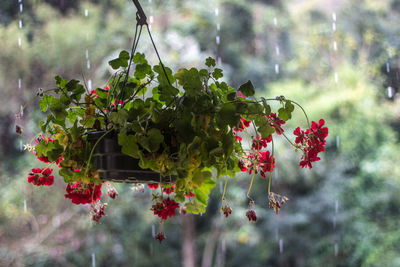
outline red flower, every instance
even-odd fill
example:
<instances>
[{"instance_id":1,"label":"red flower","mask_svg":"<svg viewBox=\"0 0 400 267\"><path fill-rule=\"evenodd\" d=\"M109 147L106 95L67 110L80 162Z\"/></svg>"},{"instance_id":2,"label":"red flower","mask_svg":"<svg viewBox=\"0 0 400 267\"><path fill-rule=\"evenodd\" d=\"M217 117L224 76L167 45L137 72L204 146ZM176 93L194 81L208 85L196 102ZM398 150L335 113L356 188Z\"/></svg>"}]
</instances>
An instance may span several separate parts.
<instances>
[{"instance_id":1,"label":"red flower","mask_svg":"<svg viewBox=\"0 0 400 267\"><path fill-rule=\"evenodd\" d=\"M158 240L160 243L166 238L164 233L163 232L159 232L158 234L157 232L156 238L155 236L156 240Z\"/></svg>"},{"instance_id":2,"label":"red flower","mask_svg":"<svg viewBox=\"0 0 400 267\"><path fill-rule=\"evenodd\" d=\"M314 134L321 140L325 140L325 139L328 135L328 127L322 127L325 123L326 122L322 119L321 118L318 124L316 122L312 121L311 125L311 129Z\"/></svg>"},{"instance_id":3,"label":"red flower","mask_svg":"<svg viewBox=\"0 0 400 267\"><path fill-rule=\"evenodd\" d=\"M224 214L226 218L232 213L232 210L228 204L225 205L225 206L221 208L221 210Z\"/></svg>"},{"instance_id":4,"label":"red flower","mask_svg":"<svg viewBox=\"0 0 400 267\"><path fill-rule=\"evenodd\" d=\"M237 97L240 97L246 99L246 96L244 95L239 91L237 93Z\"/></svg>"},{"instance_id":5,"label":"red flower","mask_svg":"<svg viewBox=\"0 0 400 267\"><path fill-rule=\"evenodd\" d=\"M118 192L116 191L115 187L114 187L109 183L107 183L107 194L110 198L114 199L118 196Z\"/></svg>"},{"instance_id":6,"label":"red flower","mask_svg":"<svg viewBox=\"0 0 400 267\"><path fill-rule=\"evenodd\" d=\"M152 189L157 190L159 185L156 183L154 184L147 184L150 189Z\"/></svg>"},{"instance_id":7,"label":"red flower","mask_svg":"<svg viewBox=\"0 0 400 267\"><path fill-rule=\"evenodd\" d=\"M194 197L195 195L195 193L191 192L189 192L189 193L185 195L185 197L190 198L190 197Z\"/></svg>"},{"instance_id":8,"label":"red flower","mask_svg":"<svg viewBox=\"0 0 400 267\"><path fill-rule=\"evenodd\" d=\"M295 142L297 144L304 144L306 138L305 133L304 131L299 128L301 127L297 127L294 131L293 133L296 137Z\"/></svg>"},{"instance_id":9,"label":"red flower","mask_svg":"<svg viewBox=\"0 0 400 267\"><path fill-rule=\"evenodd\" d=\"M258 161L259 165L259 169L260 167L261 169L260 175L264 178L266 178L265 172L272 172L275 167L275 159L271 156L269 151L263 151L259 152L260 157L261 156Z\"/></svg>"},{"instance_id":10,"label":"red flower","mask_svg":"<svg viewBox=\"0 0 400 267\"><path fill-rule=\"evenodd\" d=\"M108 204L103 204L99 201L95 203L93 203L91 204L91 208L92 220L96 222L97 223L99 223L99 221L103 216L107 216L106 215L104 211L104 210L107 205Z\"/></svg>"},{"instance_id":11,"label":"red flower","mask_svg":"<svg viewBox=\"0 0 400 267\"><path fill-rule=\"evenodd\" d=\"M257 218L255 210L251 209L249 210L247 210L246 215L249 221L257 221Z\"/></svg>"},{"instance_id":12,"label":"red flower","mask_svg":"<svg viewBox=\"0 0 400 267\"><path fill-rule=\"evenodd\" d=\"M154 213L154 215L156 215L162 219L165 220L169 217L171 217L175 216L175 211L178 207L179 209L179 204L172 199L168 198L167 199L163 199L163 201L160 201L153 205L151 209Z\"/></svg>"},{"instance_id":13,"label":"red flower","mask_svg":"<svg viewBox=\"0 0 400 267\"><path fill-rule=\"evenodd\" d=\"M270 113L270 115L265 117L267 118L267 119L270 123L271 127L275 128L277 134L280 135L285 131L280 127L284 124L285 124L285 121L279 118L276 114L277 113Z\"/></svg>"},{"instance_id":14,"label":"red flower","mask_svg":"<svg viewBox=\"0 0 400 267\"><path fill-rule=\"evenodd\" d=\"M52 175L51 174L53 170L54 169L45 168L47 169L34 168L28 177L28 182L33 184L37 186L43 186L41 185L50 186L54 183L54 176Z\"/></svg>"},{"instance_id":15,"label":"red flower","mask_svg":"<svg viewBox=\"0 0 400 267\"><path fill-rule=\"evenodd\" d=\"M92 184L80 184L80 182L76 182L72 184L67 185L65 197L71 199L73 204L86 204L93 203L100 199L101 197L101 190L102 184L98 185Z\"/></svg>"},{"instance_id":16,"label":"red flower","mask_svg":"<svg viewBox=\"0 0 400 267\"><path fill-rule=\"evenodd\" d=\"M174 185L169 186L171 187L162 187L163 194L164 193L165 193L169 195L169 194L174 193Z\"/></svg>"},{"instance_id":17,"label":"red flower","mask_svg":"<svg viewBox=\"0 0 400 267\"><path fill-rule=\"evenodd\" d=\"M322 118L317 125L313 120L311 124L311 129L307 129L306 131L302 131L299 126L295 129L294 134L296 138L295 142L300 145L304 153L303 154L299 165L303 168L307 167L311 169L312 167L312 163L320 160L318 153L325 151L326 138L328 135L328 127L323 127L325 122Z\"/></svg>"},{"instance_id":18,"label":"red flower","mask_svg":"<svg viewBox=\"0 0 400 267\"><path fill-rule=\"evenodd\" d=\"M267 138L260 138L260 135L257 135L255 139L252 140L252 148L256 150L260 150L267 147L267 143L271 142L272 140L272 138L270 134Z\"/></svg>"}]
</instances>

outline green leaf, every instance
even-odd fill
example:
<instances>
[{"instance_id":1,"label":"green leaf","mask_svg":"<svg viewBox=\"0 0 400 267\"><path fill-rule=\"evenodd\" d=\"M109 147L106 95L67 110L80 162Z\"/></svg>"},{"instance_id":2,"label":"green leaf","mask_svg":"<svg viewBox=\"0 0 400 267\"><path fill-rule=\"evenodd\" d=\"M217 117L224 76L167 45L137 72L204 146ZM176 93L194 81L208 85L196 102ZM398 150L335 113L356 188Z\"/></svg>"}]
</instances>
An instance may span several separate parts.
<instances>
[{"instance_id":1,"label":"green leaf","mask_svg":"<svg viewBox=\"0 0 400 267\"><path fill-rule=\"evenodd\" d=\"M128 52L124 50L120 52L119 57L108 62L110 66L114 69L117 69L121 67L125 68L128 66L128 62L130 57Z\"/></svg>"},{"instance_id":2,"label":"green leaf","mask_svg":"<svg viewBox=\"0 0 400 267\"><path fill-rule=\"evenodd\" d=\"M140 80L146 77L146 75L148 75L152 74L152 71L151 66L146 63L144 63L136 65L136 69L134 74L135 78L139 79Z\"/></svg>"},{"instance_id":3,"label":"green leaf","mask_svg":"<svg viewBox=\"0 0 400 267\"><path fill-rule=\"evenodd\" d=\"M236 114L236 107L234 104L228 103L230 104L224 104L218 114L218 124L222 126L227 125L231 126L232 127L237 126L238 123L240 119L240 116Z\"/></svg>"},{"instance_id":4,"label":"green leaf","mask_svg":"<svg viewBox=\"0 0 400 267\"><path fill-rule=\"evenodd\" d=\"M150 152L154 152L158 150L163 142L164 141L164 137L161 133L159 129L153 128L149 130L147 134L148 135L149 143L149 150Z\"/></svg>"},{"instance_id":5,"label":"green leaf","mask_svg":"<svg viewBox=\"0 0 400 267\"><path fill-rule=\"evenodd\" d=\"M177 79L179 84L182 85L182 86L186 93L190 96L194 96L200 93L203 87L203 86L198 70L194 68L189 69L191 70L184 69L180 69L175 75L176 80Z\"/></svg>"},{"instance_id":6,"label":"green leaf","mask_svg":"<svg viewBox=\"0 0 400 267\"><path fill-rule=\"evenodd\" d=\"M250 80L244 84L241 85L238 90L243 93L246 97L253 96L255 94L255 90L253 85Z\"/></svg>"},{"instance_id":7,"label":"green leaf","mask_svg":"<svg viewBox=\"0 0 400 267\"><path fill-rule=\"evenodd\" d=\"M218 79L223 77L223 73L222 69L216 68L215 68L214 72L212 74L215 79Z\"/></svg>"},{"instance_id":8,"label":"green leaf","mask_svg":"<svg viewBox=\"0 0 400 267\"><path fill-rule=\"evenodd\" d=\"M79 81L74 79L72 80L70 80L65 86L68 91L72 91L76 88L79 83Z\"/></svg>"},{"instance_id":9,"label":"green leaf","mask_svg":"<svg viewBox=\"0 0 400 267\"><path fill-rule=\"evenodd\" d=\"M49 95L45 94L42 99L38 102L41 111L46 112L48 108L48 106L52 104L53 102L54 97L53 95Z\"/></svg>"},{"instance_id":10,"label":"green leaf","mask_svg":"<svg viewBox=\"0 0 400 267\"><path fill-rule=\"evenodd\" d=\"M213 57L208 57L206 60L206 61L205 65L209 67L215 67L216 65L215 59L211 58Z\"/></svg>"},{"instance_id":11,"label":"green leaf","mask_svg":"<svg viewBox=\"0 0 400 267\"><path fill-rule=\"evenodd\" d=\"M145 55L141 53L137 52L133 57L132 61L137 64L142 64L147 63L147 60L145 59Z\"/></svg>"},{"instance_id":12,"label":"green leaf","mask_svg":"<svg viewBox=\"0 0 400 267\"><path fill-rule=\"evenodd\" d=\"M169 85L169 83L170 82L172 85L175 81L173 74L172 76L172 71L170 68L166 67L164 67L168 78L169 79L167 79L163 69L161 65L155 65L153 68L153 69L157 74L158 72L157 80L158 80L160 85Z\"/></svg>"},{"instance_id":13,"label":"green leaf","mask_svg":"<svg viewBox=\"0 0 400 267\"><path fill-rule=\"evenodd\" d=\"M280 108L278 111L278 117L285 121L286 121L290 118L291 114L284 108Z\"/></svg>"},{"instance_id":14,"label":"green leaf","mask_svg":"<svg viewBox=\"0 0 400 267\"><path fill-rule=\"evenodd\" d=\"M49 106L50 111L52 112L56 120L63 121L64 121L68 114L66 110L67 108L67 106L65 104L61 103L59 99L54 98L52 102Z\"/></svg>"},{"instance_id":15,"label":"green leaf","mask_svg":"<svg viewBox=\"0 0 400 267\"><path fill-rule=\"evenodd\" d=\"M178 95L179 91L178 89L168 84L163 86L162 85L158 86L158 90L159 96L160 101L164 101L164 102L169 104L174 98Z\"/></svg>"},{"instance_id":16,"label":"green leaf","mask_svg":"<svg viewBox=\"0 0 400 267\"><path fill-rule=\"evenodd\" d=\"M122 109L117 112L112 112L109 117L110 121L118 125L124 125L126 122L129 116L128 112L124 109Z\"/></svg>"},{"instance_id":17,"label":"green leaf","mask_svg":"<svg viewBox=\"0 0 400 267\"><path fill-rule=\"evenodd\" d=\"M128 135L121 133L118 136L118 144L122 146L122 153L123 153L132 157L138 158L138 146L136 142L136 139L134 135Z\"/></svg>"}]
</instances>

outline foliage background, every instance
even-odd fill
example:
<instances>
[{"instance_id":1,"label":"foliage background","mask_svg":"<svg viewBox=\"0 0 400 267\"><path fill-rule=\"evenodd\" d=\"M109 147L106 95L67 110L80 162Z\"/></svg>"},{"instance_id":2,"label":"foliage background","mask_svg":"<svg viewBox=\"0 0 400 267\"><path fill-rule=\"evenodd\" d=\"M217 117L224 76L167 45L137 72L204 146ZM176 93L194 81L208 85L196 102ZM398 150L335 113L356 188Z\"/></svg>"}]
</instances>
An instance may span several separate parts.
<instances>
[{"instance_id":1,"label":"foliage background","mask_svg":"<svg viewBox=\"0 0 400 267\"><path fill-rule=\"evenodd\" d=\"M250 225L244 215L247 205L245 194L250 177L240 176L228 183L228 200L233 208L233 215L226 220L219 213L222 182L215 188L206 215L186 218L179 216L166 225L167 240L161 245L151 238L158 225L150 210L150 191L135 192L127 185L116 185L121 197L108 203L107 216L99 226L90 222L87 207L75 206L63 198L65 183L59 178L52 188L35 188L26 182L27 173L38 164L34 157L20 149L38 131L39 111L33 105L23 116L24 138L14 134L14 114L18 112L20 104L27 101L40 87L51 88L56 74L70 78L83 76L97 87L103 87L108 74L106 62L117 54L119 49L129 49L134 29L134 5L127 0L99 0L85 1L41 0L23 1L23 13L19 12L19 2L12 0L2 0L0 7L0 266L90 266L95 258L95 266L187 266L194 262L196 266L347 266L400 266L400 229L399 225L400 193L399 141L400 125L399 86L400 0L342 0L338 1L216 0L162 0L142 1L147 14L153 16L152 31L165 64L176 70L180 67L199 66L207 56L220 56L228 81L235 87L251 78L259 96L285 95L302 103L313 120L326 119L330 132L327 149L323 159L311 171L298 169L299 153L294 153L284 141L278 143L277 166L272 190L289 196L290 200L277 216L267 206L267 186L265 180L258 178L253 190L259 222ZM151 63L158 63L144 32L138 50L149 54ZM216 45L217 23L220 23L220 45ZM337 14L336 31L332 29L333 13ZM187 243L198 249L184 250ZM90 59L90 70L87 66L86 48ZM295 125L288 125L287 133L294 129ZM22 79L22 88L18 89L18 79ZM275 73L275 64L279 64L279 73ZM19 29L19 20L24 23Z\"/></svg>"}]
</instances>

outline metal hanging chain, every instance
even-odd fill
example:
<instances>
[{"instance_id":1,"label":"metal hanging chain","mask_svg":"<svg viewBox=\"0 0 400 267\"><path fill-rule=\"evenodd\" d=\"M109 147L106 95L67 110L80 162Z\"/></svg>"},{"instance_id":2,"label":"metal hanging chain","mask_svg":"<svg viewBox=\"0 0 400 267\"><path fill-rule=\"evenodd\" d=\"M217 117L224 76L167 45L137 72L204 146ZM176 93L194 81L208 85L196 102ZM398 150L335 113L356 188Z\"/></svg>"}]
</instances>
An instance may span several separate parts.
<instances>
[{"instance_id":1,"label":"metal hanging chain","mask_svg":"<svg viewBox=\"0 0 400 267\"><path fill-rule=\"evenodd\" d=\"M138 0L132 0L135 5L137 9L136 16L136 22L137 20L133 43L131 51L131 54L128 66L123 84L120 92L120 96L119 99L122 100L124 96L124 91L129 75L129 73L135 52L138 45L142 30L143 26L146 26L151 42L158 58L158 59L169 85L172 86L164 65L162 62L161 58L157 49L149 28L149 26L147 22L147 18ZM139 35L138 33L138 29L140 26Z\"/></svg>"}]
</instances>

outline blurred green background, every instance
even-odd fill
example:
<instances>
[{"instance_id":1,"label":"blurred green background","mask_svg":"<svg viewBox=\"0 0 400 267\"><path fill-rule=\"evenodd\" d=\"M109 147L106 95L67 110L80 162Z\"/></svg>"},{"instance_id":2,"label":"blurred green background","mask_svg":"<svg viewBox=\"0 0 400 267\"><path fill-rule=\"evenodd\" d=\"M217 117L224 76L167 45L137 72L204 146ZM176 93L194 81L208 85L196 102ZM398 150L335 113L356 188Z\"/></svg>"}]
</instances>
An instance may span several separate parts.
<instances>
[{"instance_id":1,"label":"blurred green background","mask_svg":"<svg viewBox=\"0 0 400 267\"><path fill-rule=\"evenodd\" d=\"M302 266L400 266L400 104L399 92L400 46L400 0L212 0L149 0L141 1L151 23L151 29L164 63L176 71L180 67L201 66L207 56L219 57L228 82L236 87L251 78L259 96L272 97L281 95L298 100L308 112L312 120L325 119L330 130L326 152L312 170L303 170L297 166L301 154L292 151L284 141L278 143L276 171L273 178L273 191L287 195L290 199L277 216L267 205L267 185L264 179L257 178L252 192L259 221L250 224L245 216L248 201L245 196L249 183L249 176L239 176L229 181L227 199L233 210L233 215L226 219L220 215L222 182L218 181L209 202L207 214L200 216L178 216L165 224L167 238L161 245L152 238L159 225L151 210L151 192L135 192L130 185L115 185L121 195L106 208L107 215L98 226L89 221L88 207L73 205L63 197L65 185L59 176L52 188L34 188L26 179L30 169L39 165L32 154L22 151L22 147L39 131L38 122L42 115L34 105L27 109L22 119L23 138L14 133L14 120L21 104L27 101L40 88L51 88L54 84L53 77L58 74L70 79L83 77L95 87L103 87L109 73L106 63L122 49L129 50L134 32L136 10L129 0L1 0L0 8L0 266ZM137 50L147 54L152 64L158 63L145 31ZM296 125L289 124L286 132L291 133Z\"/></svg>"}]
</instances>

